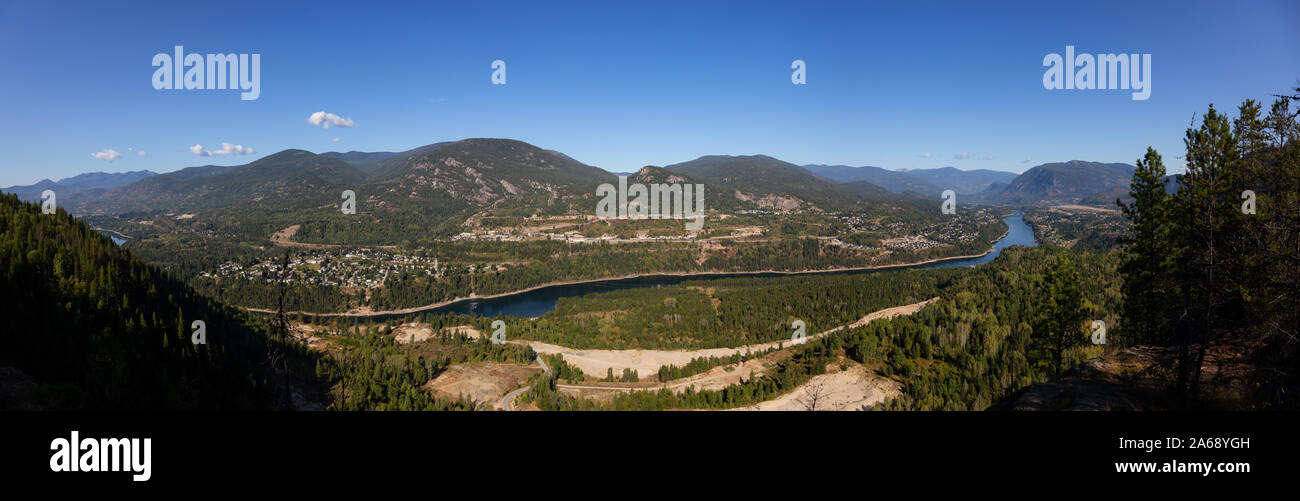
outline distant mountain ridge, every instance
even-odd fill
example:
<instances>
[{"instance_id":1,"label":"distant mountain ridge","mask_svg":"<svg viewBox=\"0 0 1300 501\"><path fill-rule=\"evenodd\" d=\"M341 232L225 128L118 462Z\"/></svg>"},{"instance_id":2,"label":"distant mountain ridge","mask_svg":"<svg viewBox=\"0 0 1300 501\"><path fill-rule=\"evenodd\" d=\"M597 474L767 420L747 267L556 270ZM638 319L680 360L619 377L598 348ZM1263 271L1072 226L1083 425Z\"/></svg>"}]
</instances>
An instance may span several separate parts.
<instances>
[{"instance_id":1,"label":"distant mountain ridge","mask_svg":"<svg viewBox=\"0 0 1300 501\"><path fill-rule=\"evenodd\" d=\"M351 151L344 153L330 151L319 154L325 157L339 159L356 167L372 177L383 177L408 157L430 152L449 144L453 141L445 141L426 145L400 152L369 152Z\"/></svg>"},{"instance_id":2,"label":"distant mountain ridge","mask_svg":"<svg viewBox=\"0 0 1300 501\"><path fill-rule=\"evenodd\" d=\"M985 169L961 170L950 166L934 169L919 169L903 171L910 176L925 180L938 187L942 190L951 189L960 194L971 194L981 192L998 183L1009 183L1016 178L1017 174L1010 172Z\"/></svg>"},{"instance_id":3,"label":"distant mountain ridge","mask_svg":"<svg viewBox=\"0 0 1300 501\"><path fill-rule=\"evenodd\" d=\"M1031 168L1000 189L980 194L984 201L1007 203L1028 204L1049 202L1058 203L1063 202L1074 203L1110 200L1127 195L1129 184L1136 167L1126 163L1106 163L1072 160L1067 162L1046 163Z\"/></svg>"},{"instance_id":4,"label":"distant mountain ridge","mask_svg":"<svg viewBox=\"0 0 1300 501\"><path fill-rule=\"evenodd\" d=\"M321 156L302 150L285 150L239 166L207 166L186 168L175 172L153 176L134 183L109 190L96 199L84 201L77 205L75 212L97 214L131 211L187 211L205 208L229 207L248 202L259 202L268 207L282 207L323 202L324 198L337 199L339 190L359 186L366 177L362 171L341 160Z\"/></svg>"},{"instance_id":5,"label":"distant mountain ridge","mask_svg":"<svg viewBox=\"0 0 1300 501\"><path fill-rule=\"evenodd\" d=\"M55 181L44 179L32 185L18 186L11 186L0 190L9 193L14 193L23 201L37 201L45 189L54 190L59 198L69 199L69 196L89 191L101 191L129 184L158 174L148 170L141 170L118 173L94 172L85 173Z\"/></svg>"},{"instance_id":6,"label":"distant mountain ridge","mask_svg":"<svg viewBox=\"0 0 1300 501\"><path fill-rule=\"evenodd\" d=\"M815 174L800 166L764 155L707 155L690 161L664 166L666 170L687 175L707 183L713 193L732 195L740 201L775 210L790 210L816 208L822 210L834 210L854 207L867 202L898 201L899 197L880 187L866 182L841 183Z\"/></svg>"},{"instance_id":7,"label":"distant mountain ridge","mask_svg":"<svg viewBox=\"0 0 1300 501\"><path fill-rule=\"evenodd\" d=\"M911 191L921 195L936 197L945 190L951 189L960 194L975 194L986 190L995 183L1008 183L1018 175L1013 173L986 169L962 170L950 166L936 169L892 170L871 166L854 167L841 165L829 165L811 164L802 167L817 175L842 183L865 181L884 188L894 193L901 193Z\"/></svg>"},{"instance_id":8,"label":"distant mountain ridge","mask_svg":"<svg viewBox=\"0 0 1300 501\"><path fill-rule=\"evenodd\" d=\"M904 172L888 170L880 167L869 166L855 167L843 165L827 165L814 164L802 166L806 170L823 177L841 183L848 183L864 181L883 188L894 193L902 193L906 191L911 191L921 194L931 195L939 192L937 187L925 180L911 176Z\"/></svg>"},{"instance_id":9,"label":"distant mountain ridge","mask_svg":"<svg viewBox=\"0 0 1300 501\"><path fill-rule=\"evenodd\" d=\"M594 203L595 186L616 180L616 175L576 160L563 153L508 139L475 138L429 144L401 152L327 152L316 154L302 150L286 150L237 166L196 166L164 174L142 171L122 173L93 173L6 189L27 200L37 200L44 189L56 189L60 205L78 214L166 213L216 209L246 210L250 208L289 210L336 206L342 190L352 190L378 212L397 211L412 215L458 220L475 211L491 208L556 213L587 208ZM710 155L631 174L647 180L676 174L684 180L706 184L711 208L731 210L749 207L782 210L844 210L885 201L884 208L937 198L943 189L953 189L970 200L995 203L1093 203L1125 196L1134 167L1128 164L1073 161L1038 165L1021 175L984 169L965 171L953 167L899 171L870 166L859 167L815 164L800 166L765 155Z\"/></svg>"}]
</instances>

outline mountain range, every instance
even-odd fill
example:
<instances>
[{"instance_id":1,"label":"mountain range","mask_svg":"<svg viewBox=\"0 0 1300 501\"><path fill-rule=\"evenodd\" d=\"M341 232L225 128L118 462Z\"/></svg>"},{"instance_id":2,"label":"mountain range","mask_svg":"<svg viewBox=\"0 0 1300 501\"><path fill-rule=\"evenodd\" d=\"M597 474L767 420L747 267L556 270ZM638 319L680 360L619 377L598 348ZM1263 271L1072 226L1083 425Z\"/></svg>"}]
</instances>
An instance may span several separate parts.
<instances>
[{"instance_id":1,"label":"mountain range","mask_svg":"<svg viewBox=\"0 0 1300 501\"><path fill-rule=\"evenodd\" d=\"M945 190L951 189L960 194L971 194L980 193L999 183L1007 183L1016 178L1016 174L1008 172L983 169L964 171L951 166L933 169L891 170L871 166L855 167L840 165L825 165L813 164L802 167L815 174L840 183L863 181L879 186L895 193L910 191L930 197L937 197Z\"/></svg>"},{"instance_id":2,"label":"mountain range","mask_svg":"<svg viewBox=\"0 0 1300 501\"><path fill-rule=\"evenodd\" d=\"M68 197L78 196L85 198L98 196L108 189L129 184L158 174L147 170L141 170L118 173L92 172L53 181L49 179L44 179L32 185L12 186L0 189L2 191L15 194L23 201L38 201L45 190L53 190L63 203L73 199Z\"/></svg>"},{"instance_id":3,"label":"mountain range","mask_svg":"<svg viewBox=\"0 0 1300 501\"><path fill-rule=\"evenodd\" d=\"M595 189L599 184L616 182L616 175L558 152L511 139L478 138L429 144L401 152L327 152L319 154L295 149L281 151L238 166L195 166L164 174L142 171L116 174L96 173L4 189L26 199L38 199L42 189L57 189L60 204L76 214L104 215L221 212L236 219L263 213L261 224L240 231L248 235L298 220L319 235L379 223L394 226L389 233L422 231L439 224L458 225L474 214L490 211L519 215L554 214L589 211L595 206ZM765 155L710 155L661 167L647 166L633 175L643 183L665 178L706 185L710 209L745 209L838 211L847 209L926 210L944 189L952 189L972 201L1021 205L1044 203L1113 203L1115 196L1125 196L1134 167L1127 164L1074 161L1038 165L1020 175L990 170L963 171L952 167L899 171L878 168L823 165L800 166ZM360 218L338 219L341 192L356 192Z\"/></svg>"}]
</instances>

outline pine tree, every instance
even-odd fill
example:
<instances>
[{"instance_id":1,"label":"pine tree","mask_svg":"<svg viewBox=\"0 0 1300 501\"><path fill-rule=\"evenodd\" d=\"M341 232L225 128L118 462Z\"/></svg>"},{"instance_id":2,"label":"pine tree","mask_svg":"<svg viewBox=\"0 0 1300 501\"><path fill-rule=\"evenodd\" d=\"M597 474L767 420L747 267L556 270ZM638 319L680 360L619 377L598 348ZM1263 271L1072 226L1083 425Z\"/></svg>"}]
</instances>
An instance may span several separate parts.
<instances>
[{"instance_id":1,"label":"pine tree","mask_svg":"<svg viewBox=\"0 0 1300 501\"><path fill-rule=\"evenodd\" d=\"M1170 299L1177 296L1177 290L1170 278L1170 273L1174 248L1169 243L1169 198L1165 190L1165 169L1160 155L1149 146L1145 157L1139 160L1130 185L1130 194L1134 199L1132 203L1117 202L1133 226L1120 240L1125 247L1124 258L1120 271L1124 279L1121 323L1124 342L1135 344L1166 342L1170 336L1167 307Z\"/></svg>"},{"instance_id":2,"label":"pine tree","mask_svg":"<svg viewBox=\"0 0 1300 501\"><path fill-rule=\"evenodd\" d=\"M1060 374L1064 367L1064 355L1067 350L1082 343L1082 328L1085 315L1082 296L1078 286L1078 275L1075 267L1066 252L1061 252L1054 263L1047 269L1043 291L1043 299L1038 308L1038 316L1033 330L1041 351L1047 351L1050 357L1054 374Z\"/></svg>"},{"instance_id":3,"label":"pine tree","mask_svg":"<svg viewBox=\"0 0 1300 501\"><path fill-rule=\"evenodd\" d=\"M1233 309L1239 306L1240 292L1229 286L1234 256L1228 245L1237 240L1240 201L1238 141L1230 128L1228 119L1210 106L1199 129L1188 129L1185 134L1187 172L1179 177L1181 187L1174 197L1176 216L1172 220L1180 252L1175 262L1175 278L1181 286L1179 297L1183 300L1179 310L1174 312L1174 329L1178 336L1179 372L1175 388L1183 397L1194 396L1199 392L1200 374L1206 352Z\"/></svg>"}]
</instances>

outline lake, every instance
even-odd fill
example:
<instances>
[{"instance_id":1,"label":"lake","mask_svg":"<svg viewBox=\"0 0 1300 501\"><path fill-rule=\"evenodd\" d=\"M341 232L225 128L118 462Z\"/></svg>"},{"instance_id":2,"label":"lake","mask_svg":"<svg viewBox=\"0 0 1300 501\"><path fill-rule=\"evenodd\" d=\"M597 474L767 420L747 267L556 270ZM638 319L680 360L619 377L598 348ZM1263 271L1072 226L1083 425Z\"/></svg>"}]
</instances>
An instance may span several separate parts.
<instances>
[{"instance_id":1,"label":"lake","mask_svg":"<svg viewBox=\"0 0 1300 501\"><path fill-rule=\"evenodd\" d=\"M1022 213L1018 212L1003 218L1008 227L1008 232L994 244L993 251L985 255L972 258L956 258L918 265L903 265L874 269L849 270L830 272L762 273L706 273L686 275L650 275L631 278L603 280L570 284L548 286L528 291L492 298L460 300L440 307L424 311L435 313L457 313L488 317L500 314L533 318L555 309L558 299L616 290L677 284L685 281L694 280L739 277L782 277L813 274L826 275L860 274L907 269L920 269L970 267L992 261L1007 247L1018 245L1031 247L1037 244L1032 229L1023 221ZM399 318L407 315L392 315Z\"/></svg>"}]
</instances>

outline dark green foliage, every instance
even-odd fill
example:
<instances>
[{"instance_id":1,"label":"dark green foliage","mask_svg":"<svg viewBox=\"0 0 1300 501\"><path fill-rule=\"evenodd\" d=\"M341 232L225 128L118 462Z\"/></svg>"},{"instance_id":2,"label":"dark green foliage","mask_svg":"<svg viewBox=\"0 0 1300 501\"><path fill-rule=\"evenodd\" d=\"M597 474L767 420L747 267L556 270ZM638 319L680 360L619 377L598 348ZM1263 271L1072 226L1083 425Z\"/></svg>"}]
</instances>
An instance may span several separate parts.
<instances>
[{"instance_id":1,"label":"dark green foliage","mask_svg":"<svg viewBox=\"0 0 1300 501\"><path fill-rule=\"evenodd\" d=\"M1039 350L1049 353L1053 372L1059 375L1063 368L1063 358L1066 350L1082 344L1082 332L1083 322L1086 315L1083 307L1078 273L1070 259L1068 253L1063 252L1058 254L1054 263L1046 272L1045 281L1034 324L1035 342Z\"/></svg>"},{"instance_id":2,"label":"dark green foliage","mask_svg":"<svg viewBox=\"0 0 1300 501\"><path fill-rule=\"evenodd\" d=\"M1289 107L1295 96L1280 96L1266 117L1252 99L1239 106L1237 119L1231 119L1210 106L1199 127L1186 130L1186 172L1177 177L1178 190L1166 199L1156 193L1153 177L1159 174L1159 156L1149 150L1145 166L1134 175L1134 204L1126 207L1126 214L1134 223L1124 268L1126 332L1152 342L1176 347L1177 380L1172 389L1188 407L1207 397L1201 375L1212 349L1227 350L1230 355L1248 352L1258 366L1252 376L1256 405L1294 408L1300 400L1293 397L1300 385L1300 348L1295 327L1300 324L1300 196L1300 127ZM1249 212L1247 189L1255 194L1254 213Z\"/></svg>"},{"instance_id":3,"label":"dark green foliage","mask_svg":"<svg viewBox=\"0 0 1300 501\"><path fill-rule=\"evenodd\" d=\"M884 362L883 372L904 380L903 395L881 407L896 410L982 410L1027 385L1053 377L1055 360L1052 354L1034 348L1039 333L1031 325L1045 313L1044 298L1049 295L1048 275L1062 275L1056 259L1064 251L1047 245L1029 249L1014 247L1005 250L996 261L970 271L943 292L943 300L912 315L875 323L847 333L846 354L865 364ZM1074 253L1071 261L1077 268L1081 308L1087 318L1103 320L1114 326L1120 298L1116 270L1118 254ZM1063 349L1061 366L1068 366L1097 353L1098 348Z\"/></svg>"},{"instance_id":4,"label":"dark green foliage","mask_svg":"<svg viewBox=\"0 0 1300 501\"><path fill-rule=\"evenodd\" d=\"M770 341L789 340L793 331L790 323L799 318L806 323L809 335L841 325L849 324L870 313L889 307L918 302L937 296L942 285L962 271L952 269L910 270L856 275L733 278L684 282L680 285L622 290L558 300L556 309L536 319L525 320L507 319L512 336L580 348L619 349L693 349L738 346Z\"/></svg>"},{"instance_id":5,"label":"dark green foliage","mask_svg":"<svg viewBox=\"0 0 1300 501\"><path fill-rule=\"evenodd\" d=\"M1174 247L1170 241L1170 199L1164 187L1165 170L1161 157L1154 149L1149 148L1144 158L1139 160L1130 187L1131 203L1118 202L1132 225L1131 229L1120 241L1125 247L1125 260L1120 269L1125 276L1122 315L1125 332L1134 344L1168 342L1172 334L1168 308L1178 293L1171 276Z\"/></svg>"},{"instance_id":6,"label":"dark green foliage","mask_svg":"<svg viewBox=\"0 0 1300 501\"><path fill-rule=\"evenodd\" d=\"M267 352L260 322L194 292L179 280L148 265L60 209L55 215L42 214L38 205L20 202L13 194L0 197L0 277L0 304L5 304L5 327L0 335L0 364L13 366L29 374L46 389L57 389L58 400L37 403L55 408L206 409L260 408L269 405L266 369L260 366ZM206 324L207 345L191 343L192 323L198 319Z\"/></svg>"}]
</instances>

